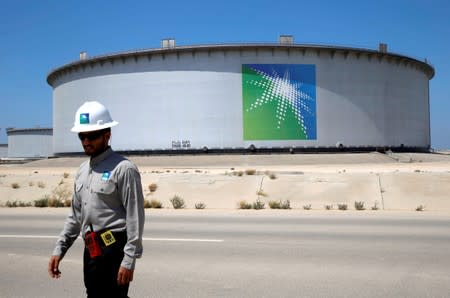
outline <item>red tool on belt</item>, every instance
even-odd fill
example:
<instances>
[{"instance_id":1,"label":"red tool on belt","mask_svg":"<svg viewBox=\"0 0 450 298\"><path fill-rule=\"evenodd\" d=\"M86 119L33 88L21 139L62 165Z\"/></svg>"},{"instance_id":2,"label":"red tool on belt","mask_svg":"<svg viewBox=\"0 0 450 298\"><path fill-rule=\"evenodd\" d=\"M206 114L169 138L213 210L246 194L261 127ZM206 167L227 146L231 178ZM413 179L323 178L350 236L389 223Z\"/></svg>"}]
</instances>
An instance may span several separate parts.
<instances>
[{"instance_id":1,"label":"red tool on belt","mask_svg":"<svg viewBox=\"0 0 450 298\"><path fill-rule=\"evenodd\" d=\"M99 238L96 232L94 232L92 224L90 224L90 231L86 233L85 238L85 243L88 249L91 258L94 258L102 255L102 252L101 247L99 242Z\"/></svg>"}]
</instances>

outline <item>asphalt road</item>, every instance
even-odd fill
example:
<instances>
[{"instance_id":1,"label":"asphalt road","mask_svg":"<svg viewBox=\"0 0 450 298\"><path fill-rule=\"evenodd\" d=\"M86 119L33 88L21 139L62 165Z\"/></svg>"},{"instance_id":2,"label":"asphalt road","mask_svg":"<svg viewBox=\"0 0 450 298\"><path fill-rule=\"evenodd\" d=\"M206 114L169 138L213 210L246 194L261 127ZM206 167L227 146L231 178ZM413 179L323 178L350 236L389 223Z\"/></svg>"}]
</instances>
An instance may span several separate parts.
<instances>
[{"instance_id":1,"label":"asphalt road","mask_svg":"<svg viewBox=\"0 0 450 298\"><path fill-rule=\"evenodd\" d=\"M279 212L271 211L170 211L148 211L144 236L144 257L138 261L133 284L130 289L130 297L450 297L450 216L439 216L422 212L409 213L338 211L322 212L288 211ZM79 239L62 261L62 279L51 280L46 272L48 259L57 235L62 227L67 209L54 211L47 209L40 211L30 211L26 210L10 212L6 208L0 211L0 297L81 297L85 294L82 279L81 243Z\"/></svg>"}]
</instances>

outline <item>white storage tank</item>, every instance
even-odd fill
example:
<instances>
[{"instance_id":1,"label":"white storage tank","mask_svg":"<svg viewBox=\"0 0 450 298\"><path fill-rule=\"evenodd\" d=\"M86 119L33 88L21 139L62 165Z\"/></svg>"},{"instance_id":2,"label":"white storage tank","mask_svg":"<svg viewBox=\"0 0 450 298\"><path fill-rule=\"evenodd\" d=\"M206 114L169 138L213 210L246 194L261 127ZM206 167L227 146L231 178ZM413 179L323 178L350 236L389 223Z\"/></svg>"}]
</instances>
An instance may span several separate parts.
<instances>
[{"instance_id":1,"label":"white storage tank","mask_svg":"<svg viewBox=\"0 0 450 298\"><path fill-rule=\"evenodd\" d=\"M25 129L11 128L7 129L8 143L8 158L44 158L48 157L53 156L52 128L27 128Z\"/></svg>"},{"instance_id":2,"label":"white storage tank","mask_svg":"<svg viewBox=\"0 0 450 298\"><path fill-rule=\"evenodd\" d=\"M162 43L163 48L127 52L82 59L55 69L46 77L53 90L53 149L56 155L83 151L77 137L70 131L76 109L86 101L96 100L108 107L112 116L120 124L112 130L112 147L119 151L225 150L244 150L250 148L273 150L329 150L336 148L363 150L373 148L406 148L412 150L427 150L430 146L430 122L429 81L434 75L434 67L416 59L388 52L385 44L377 50L327 46L294 44L292 36L283 36L277 44L241 44L193 46L176 46L172 39Z\"/></svg>"},{"instance_id":3,"label":"white storage tank","mask_svg":"<svg viewBox=\"0 0 450 298\"><path fill-rule=\"evenodd\" d=\"M6 158L8 155L8 145L6 144L0 144L0 158Z\"/></svg>"}]
</instances>

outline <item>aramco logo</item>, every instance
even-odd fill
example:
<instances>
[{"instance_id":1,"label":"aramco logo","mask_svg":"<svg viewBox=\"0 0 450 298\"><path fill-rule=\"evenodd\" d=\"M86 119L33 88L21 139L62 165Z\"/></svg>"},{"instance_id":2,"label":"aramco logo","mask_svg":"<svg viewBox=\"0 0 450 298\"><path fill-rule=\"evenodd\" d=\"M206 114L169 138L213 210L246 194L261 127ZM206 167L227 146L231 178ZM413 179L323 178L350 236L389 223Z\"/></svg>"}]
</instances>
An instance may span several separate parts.
<instances>
[{"instance_id":1,"label":"aramco logo","mask_svg":"<svg viewBox=\"0 0 450 298\"><path fill-rule=\"evenodd\" d=\"M243 64L242 68L243 102L244 140L316 140L316 94L315 65L303 64Z\"/></svg>"}]
</instances>

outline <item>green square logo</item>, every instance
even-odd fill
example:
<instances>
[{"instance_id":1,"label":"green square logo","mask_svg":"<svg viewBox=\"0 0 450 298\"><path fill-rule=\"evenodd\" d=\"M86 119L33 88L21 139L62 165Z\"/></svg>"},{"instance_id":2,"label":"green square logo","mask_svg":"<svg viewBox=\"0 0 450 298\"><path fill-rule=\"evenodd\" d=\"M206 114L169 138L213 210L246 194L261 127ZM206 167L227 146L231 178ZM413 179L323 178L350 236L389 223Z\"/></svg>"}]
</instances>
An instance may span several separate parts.
<instances>
[{"instance_id":1,"label":"green square logo","mask_svg":"<svg viewBox=\"0 0 450 298\"><path fill-rule=\"evenodd\" d=\"M91 123L89 121L89 113L81 113L80 116L80 124L87 124Z\"/></svg>"},{"instance_id":2,"label":"green square logo","mask_svg":"<svg viewBox=\"0 0 450 298\"><path fill-rule=\"evenodd\" d=\"M315 65L303 64L243 64L242 68L244 140L316 140L316 84Z\"/></svg>"}]
</instances>

